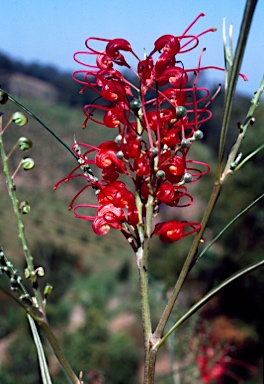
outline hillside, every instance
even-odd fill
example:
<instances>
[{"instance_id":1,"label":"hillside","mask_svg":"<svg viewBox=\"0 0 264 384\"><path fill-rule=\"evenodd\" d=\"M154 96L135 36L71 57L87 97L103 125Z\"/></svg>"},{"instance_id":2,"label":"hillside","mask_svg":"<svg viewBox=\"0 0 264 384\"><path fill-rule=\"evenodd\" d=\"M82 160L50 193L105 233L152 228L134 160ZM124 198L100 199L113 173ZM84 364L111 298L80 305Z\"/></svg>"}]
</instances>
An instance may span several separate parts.
<instances>
[{"instance_id":1,"label":"hillside","mask_svg":"<svg viewBox=\"0 0 264 384\"><path fill-rule=\"evenodd\" d=\"M120 360L122 356L112 356L106 345L118 345L123 356L133 349L127 340L110 338L118 331L125 331L133 338L136 345L141 345L141 330L139 316L139 302L135 261L131 250L119 231L111 230L107 236L98 237L93 233L90 222L77 219L67 209L69 202L84 184L82 180L76 179L62 185L54 192L53 187L56 182L66 176L77 164L73 156L31 116L26 127L10 126L4 136L5 149L8 153L20 136L27 136L34 144L29 154L35 161L35 167L31 172L20 171L15 180L18 198L30 202L31 213L23 217L30 246L39 266L43 265L47 272L45 279L55 285L49 304L50 318L70 357L79 370L78 363L87 361L88 342L82 337L92 328L91 345L95 348L89 362L95 365L101 352L107 350L112 359ZM264 248L263 201L236 223L197 264L191 273L179 303L177 311L181 312L217 283L245 265L260 258ZM246 351L246 359L257 365L263 329L260 308L262 300L263 271L257 271L229 288L204 310L202 317L212 323L215 318L222 321L218 335L230 331L233 337L256 347L253 352ZM113 139L113 131L90 123L85 131L81 127L84 119L80 102L68 102L78 96L69 88L56 86L61 74L50 71L54 81L47 81L47 74L35 82L33 97L18 94L19 100L33 111L70 146L75 139L95 145L103 140ZM206 245L230 219L263 191L263 182L260 176L264 158L261 151L251 162L226 185L218 203L218 211L212 218L209 229L204 237ZM169 246L154 239L151 251L149 270L151 274L152 306L154 314L158 315L164 304L164 298L172 286L185 258L191 239L187 239ZM205 140L194 148L192 155L210 164L213 172L205 177L202 184L192 186L196 204L179 214L177 208L174 216L181 214L181 220L200 220L205 202L209 196L217 151L217 143L222 115L222 94L212 106L213 118L205 128ZM0 241L7 255L23 274L23 259L5 183L1 174L0 181ZM1 298L0 321L2 325L0 336L4 340L11 335L17 341L27 331L20 312L14 309L3 294ZM256 125L249 132L242 149L245 156L264 140L260 122L264 120L264 106L262 102L256 113ZM244 119L249 103L243 96L237 95L230 127L229 143L230 147L237 133L236 121ZM4 113L4 121L8 121L13 112L20 109L9 102L0 108ZM88 189L80 198L80 202L94 202L94 193ZM10 165L14 170L22 156L17 151L10 159ZM9 76L18 76L27 81L28 68L21 74L15 67L15 72L9 70ZM198 318L183 332L195 332ZM46 90L54 90L53 97L46 100L42 92ZM14 346L10 353L15 362L20 360ZM138 360L130 356L133 369L138 370ZM64 337L64 328L73 330L70 338ZM24 383L34 384L37 379L28 380L26 371ZM180 350L180 359L191 351ZM77 350L85 351L82 356L73 353ZM18 371L23 369L10 361ZM76 329L73 321L76 314L77 320ZM98 336L103 344L98 346ZM66 83L72 80L68 74ZM58 383L64 383L59 375ZM107 365L105 369L109 374L110 369ZM253 379L248 384L258 383ZM64 99L59 96L65 91ZM160 215L168 214L165 209ZM245 298L240 303L238 297ZM118 349L113 346L111 352ZM161 374L164 367L161 363Z\"/></svg>"}]
</instances>

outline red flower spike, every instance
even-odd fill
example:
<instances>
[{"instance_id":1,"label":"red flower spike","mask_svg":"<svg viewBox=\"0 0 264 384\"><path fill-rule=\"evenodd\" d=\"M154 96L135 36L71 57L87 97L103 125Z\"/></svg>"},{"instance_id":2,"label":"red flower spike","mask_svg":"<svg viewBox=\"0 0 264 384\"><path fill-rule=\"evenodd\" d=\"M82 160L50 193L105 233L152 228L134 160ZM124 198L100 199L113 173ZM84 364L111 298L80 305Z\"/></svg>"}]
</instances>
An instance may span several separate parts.
<instances>
[{"instance_id":1,"label":"red flower spike","mask_svg":"<svg viewBox=\"0 0 264 384\"><path fill-rule=\"evenodd\" d=\"M195 132L203 129L199 126L210 119L212 115L209 106L216 96L220 88L212 95L207 88L198 86L201 71L221 68L201 66L202 52L198 58L197 63L191 69L179 64L178 55L194 49L199 43L199 37L215 30L210 28L197 35L191 34L190 30L202 15L201 13L179 37L168 34L160 37L155 41L153 51L143 60L139 60L128 41L120 38L108 39L92 37L86 40L87 51L74 54L75 61L84 65L86 69L74 72L73 79L82 85L82 92L89 88L99 96L93 102L84 107L85 120L84 125L90 120L111 129L117 128L114 141L105 141L97 147L79 143L80 148L85 147L84 154L76 153L79 159L79 166L69 174L66 180L81 176L95 189L100 206L95 217L77 215L87 220L93 220L93 230L100 235L107 233L111 228L120 229L127 239L133 238L134 251L140 244L139 234L136 228L139 219L135 201L137 196L137 205L143 203L141 218L143 227L146 222L146 204L151 193L157 206L164 204L171 207L182 207L189 206L193 200L186 187L188 182L196 182L209 171L209 165L188 159L189 148L202 136L195 136ZM173 220L166 223L157 224L152 236L159 235L162 241L170 242L177 241L183 237L198 231L200 227L198 223L187 223ZM128 67L133 75L138 77L138 86L132 84L116 69L116 65ZM101 181L95 182L95 178L89 176L89 164L95 164L101 171ZM124 52L132 54L138 61L137 72L132 69L124 56ZM124 177L128 176L134 184L134 192L127 189L126 184L117 181L120 176ZM192 85L188 86L188 75L191 71L196 73ZM101 49L95 50L89 45L95 42L101 44ZM94 58L95 64L88 64L84 61L85 57ZM83 187L71 202L74 202L87 187ZM79 169L83 169L85 173L81 175ZM185 227L191 227L188 232Z\"/></svg>"}]
</instances>

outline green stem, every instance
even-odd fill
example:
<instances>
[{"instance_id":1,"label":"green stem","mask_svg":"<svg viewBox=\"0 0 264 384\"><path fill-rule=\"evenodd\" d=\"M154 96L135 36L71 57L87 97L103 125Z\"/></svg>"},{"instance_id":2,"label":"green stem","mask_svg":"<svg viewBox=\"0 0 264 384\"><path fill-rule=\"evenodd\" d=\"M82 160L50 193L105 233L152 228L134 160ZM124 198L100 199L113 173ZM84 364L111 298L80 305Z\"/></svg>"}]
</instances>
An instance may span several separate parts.
<instances>
[{"instance_id":1,"label":"green stem","mask_svg":"<svg viewBox=\"0 0 264 384\"><path fill-rule=\"evenodd\" d=\"M43 384L52 384L46 359L42 343L36 326L34 321L30 315L27 315L28 319L31 329L35 345L36 346L39 363L40 371Z\"/></svg>"},{"instance_id":2,"label":"green stem","mask_svg":"<svg viewBox=\"0 0 264 384\"><path fill-rule=\"evenodd\" d=\"M264 259L248 266L237 272L222 282L217 286L211 290L201 299L188 310L174 325L158 342L155 347L158 349L165 341L176 329L196 312L212 298L228 285L234 281L250 272L251 272L264 265Z\"/></svg>"},{"instance_id":3,"label":"green stem","mask_svg":"<svg viewBox=\"0 0 264 384\"><path fill-rule=\"evenodd\" d=\"M178 279L175 285L152 338L154 346L162 336L172 310L174 306L180 291L188 274L196 254L199 244L201 240L207 224L221 191L221 174L224 149L228 124L231 112L232 103L234 95L237 80L247 38L257 0L248 0L246 5L237 48L236 51L234 62L230 71L229 78L228 87L225 101L223 122L222 126L219 151L218 163L214 185L212 193L201 223L201 229L195 238L193 242Z\"/></svg>"},{"instance_id":4,"label":"green stem","mask_svg":"<svg viewBox=\"0 0 264 384\"><path fill-rule=\"evenodd\" d=\"M236 50L234 60L232 64L231 68L228 68L229 72L227 88L226 97L225 95L224 113L221 133L219 150L218 159L218 164L217 175L219 180L221 175L221 170L224 153L226 138L232 107L236 86L241 65L246 45L253 16L257 2L257 0L247 0L246 6L244 12L243 18Z\"/></svg>"},{"instance_id":5,"label":"green stem","mask_svg":"<svg viewBox=\"0 0 264 384\"><path fill-rule=\"evenodd\" d=\"M264 147L262 146L260 147L251 154L237 166L234 169L232 166L235 162L240 146L246 134L248 128L253 122L253 115L259 103L260 98L262 93L264 89L264 77L263 77L260 85L257 91L251 101L251 105L248 112L243 125L240 126L240 132L235 143L232 148L229 154L227 162L224 170L221 176L221 183L224 183L228 177L240 168L247 161L259 151Z\"/></svg>"},{"instance_id":6,"label":"green stem","mask_svg":"<svg viewBox=\"0 0 264 384\"><path fill-rule=\"evenodd\" d=\"M136 203L140 220L137 227L139 236L140 245L136 252L136 257L139 276L141 303L141 309L143 329L144 339L144 349L145 353L144 364L144 384L153 384L154 376L155 359L150 358L150 353L151 347L150 340L152 333L151 318L149 302L149 291L148 268L149 243L150 239L150 226L153 209L152 203L153 197L150 193L146 207L146 219L144 223L142 212L143 206L139 195L137 193Z\"/></svg>"},{"instance_id":7,"label":"green stem","mask_svg":"<svg viewBox=\"0 0 264 384\"><path fill-rule=\"evenodd\" d=\"M14 184L9 170L8 161L4 147L2 137L4 135L0 134L0 149L3 165L3 171L7 185L8 191L13 207L14 213L16 220L18 229L19 237L22 247L27 264L27 267L29 274L34 273L34 269L33 258L30 252L26 238L24 225L21 219L21 214L19 210L19 202L16 196ZM33 288L35 297L36 297L39 308L43 309L43 303L41 293L38 289ZM0 132L2 131L2 116L0 116Z\"/></svg>"},{"instance_id":8,"label":"green stem","mask_svg":"<svg viewBox=\"0 0 264 384\"><path fill-rule=\"evenodd\" d=\"M78 378L72 369L62 351L59 345L57 340L46 321L38 323L43 330L45 335L47 338L57 358L66 374L70 380L72 384L81 384L80 380Z\"/></svg>"},{"instance_id":9,"label":"green stem","mask_svg":"<svg viewBox=\"0 0 264 384\"><path fill-rule=\"evenodd\" d=\"M150 311L149 302L149 297L148 274L147 270L148 266L148 261L149 243L146 238L143 246L139 247L138 251L136 252L137 264L138 269L140 286L141 302L141 308L143 329L144 339L144 346L145 356L144 363L145 361L144 378L144 384L151 383L153 382L149 380L150 361L149 357L150 343L150 339L152 332Z\"/></svg>"},{"instance_id":10,"label":"green stem","mask_svg":"<svg viewBox=\"0 0 264 384\"><path fill-rule=\"evenodd\" d=\"M254 205L258 202L264 197L264 193L257 198L245 208L228 223L218 234L203 250L199 255L196 260L196 263L207 251L222 235L229 227L245 213Z\"/></svg>"},{"instance_id":11,"label":"green stem","mask_svg":"<svg viewBox=\"0 0 264 384\"><path fill-rule=\"evenodd\" d=\"M256 149L243 159L243 161L241 161L237 167L236 167L234 171L236 171L241 168L244 164L257 154L259 152L264 149L264 144L263 144Z\"/></svg>"},{"instance_id":12,"label":"green stem","mask_svg":"<svg viewBox=\"0 0 264 384\"><path fill-rule=\"evenodd\" d=\"M173 308L183 285L187 276L194 259L196 252L204 232L207 223L215 205L218 198L221 190L221 186L219 183L215 183L208 205L201 223L201 229L197 235L196 235L184 264L180 274L172 292L165 308L155 331L153 335L153 342L154 344L161 338L170 315Z\"/></svg>"}]
</instances>

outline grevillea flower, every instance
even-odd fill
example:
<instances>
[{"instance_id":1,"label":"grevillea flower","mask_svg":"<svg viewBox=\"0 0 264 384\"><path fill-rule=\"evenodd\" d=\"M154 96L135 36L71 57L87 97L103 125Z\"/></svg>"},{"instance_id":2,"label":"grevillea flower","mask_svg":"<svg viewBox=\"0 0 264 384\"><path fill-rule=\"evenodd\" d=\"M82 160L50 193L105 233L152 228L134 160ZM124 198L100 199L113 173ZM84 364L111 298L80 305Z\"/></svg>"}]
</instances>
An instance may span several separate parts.
<instances>
[{"instance_id":1,"label":"grevillea flower","mask_svg":"<svg viewBox=\"0 0 264 384\"><path fill-rule=\"evenodd\" d=\"M83 191L90 187L95 191L99 205L79 204L74 207L74 214L78 217L93 221L93 230L100 235L107 233L110 228L119 229L128 238L135 250L140 243L139 228L150 226L149 214L151 208L152 218L156 215L160 206L165 205L175 210L175 220L159 223L155 227L144 231L154 236L158 235L162 241L169 242L177 241L199 230L201 224L177 221L177 209L192 204L193 198L187 191L187 183L199 181L202 176L209 172L209 165L189 158L189 151L194 142L202 138L202 123L208 121L212 116L209 106L220 90L220 85L213 95L206 87L198 86L200 73L205 70L224 70L217 67L203 67L201 63L203 51L198 55L197 64L190 69L184 67L184 54L195 49L199 43L199 38L204 34L214 32L214 27L195 35L188 33L195 22L204 15L200 14L181 36L166 34L156 40L152 51L141 60L128 41L121 38L110 39L91 37L86 40L86 51L75 53L74 58L77 63L83 64L85 68L74 72L73 77L75 81L82 85L81 94L87 89L94 93L94 101L84 106L85 121L83 125L84 129L90 121L102 125L113 132L113 141L104 141L97 147L84 143L74 143L72 147L79 159L79 166L60 182L83 176L89 183L72 200L70 208ZM131 71L132 75L137 77L137 84L129 82L117 67L125 67ZM85 208L97 208L96 214L92 216L78 213ZM138 60L137 70L133 69L129 63L129 55ZM92 167L99 169L101 174L99 179L93 175ZM99 50L93 48L94 43L103 45ZM84 58L94 58L94 63L85 62ZM124 178L130 179L128 184ZM189 79L189 73L194 75Z\"/></svg>"},{"instance_id":2,"label":"grevillea flower","mask_svg":"<svg viewBox=\"0 0 264 384\"><path fill-rule=\"evenodd\" d=\"M155 228L153 232L152 236L157 235L159 235L160 239L164 242L169 242L169 243L180 240L182 238L193 233L198 231L200 228L200 224L198 223L194 223L180 222L175 220L171 220L171 221L156 224ZM189 225L192 229L190 231L186 232L184 231L186 226L187 228Z\"/></svg>"},{"instance_id":3,"label":"grevillea flower","mask_svg":"<svg viewBox=\"0 0 264 384\"><path fill-rule=\"evenodd\" d=\"M202 381L202 383L207 384L215 383L220 384L224 383L227 377L231 378L233 383L245 383L245 382L240 375L238 368L243 372L249 371L254 372L256 371L256 367L245 361L238 359L236 355L240 349L243 349L243 344L237 344L234 340L231 342L220 343L212 333L203 327L199 339L199 344L195 346L194 350L196 351L196 360Z\"/></svg>"}]
</instances>

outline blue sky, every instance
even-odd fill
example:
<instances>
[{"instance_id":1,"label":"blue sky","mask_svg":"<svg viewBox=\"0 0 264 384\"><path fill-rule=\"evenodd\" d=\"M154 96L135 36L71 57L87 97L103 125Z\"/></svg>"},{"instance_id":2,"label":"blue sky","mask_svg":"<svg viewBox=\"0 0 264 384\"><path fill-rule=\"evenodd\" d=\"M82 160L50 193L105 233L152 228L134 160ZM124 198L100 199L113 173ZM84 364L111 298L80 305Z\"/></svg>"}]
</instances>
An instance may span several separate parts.
<instances>
[{"instance_id":1,"label":"blue sky","mask_svg":"<svg viewBox=\"0 0 264 384\"><path fill-rule=\"evenodd\" d=\"M197 33L211 27L216 27L218 31L201 37L199 48L184 57L180 56L186 67L195 67L201 48L206 47L206 51L203 57L203 65L211 65L223 66L222 29L223 18L225 17L227 26L233 23L234 33L234 44L237 39L245 4L244 0L152 0L135 0L131 1L119 0L62 0L10 0L1 2L1 30L0 51L24 62L36 62L46 64L52 64L63 70L69 71L81 69L73 60L72 56L75 51L84 50L84 42L87 37L94 36L111 38L120 37L129 40L135 52L142 57L144 48L150 52L156 39L163 34L170 34L177 35L181 34L200 12L205 13L206 17L201 18L192 30L192 33ZM249 82L245 83L239 79L238 89L245 93L251 94L256 91L261 80L264 70L264 1L259 0L255 14L241 71L248 76ZM223 73L214 70L206 72L208 79L217 83L223 83Z\"/></svg>"}]
</instances>

